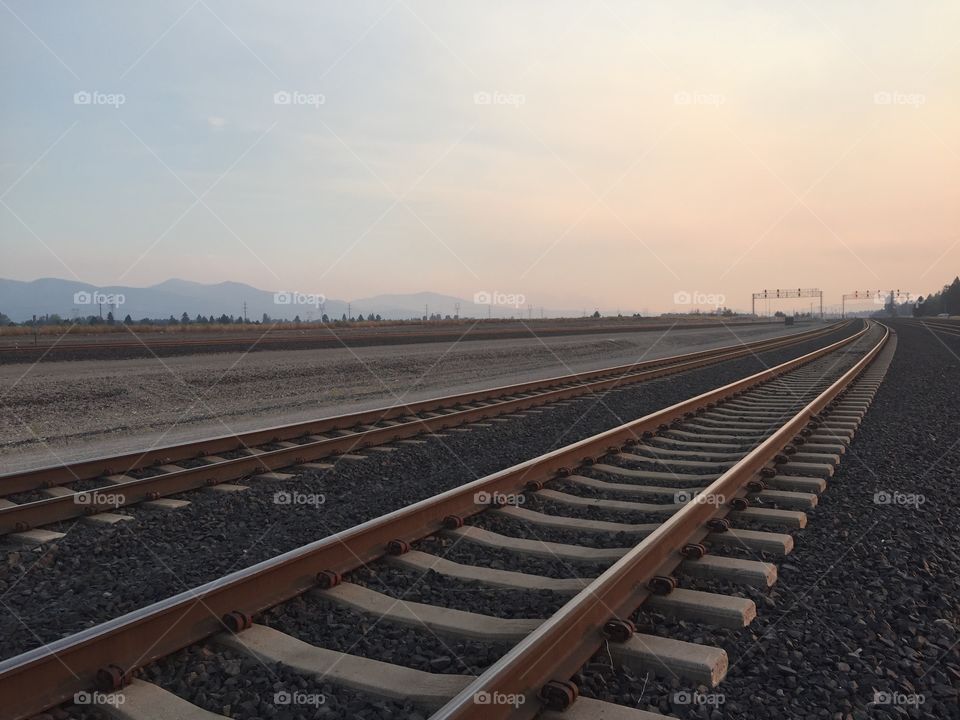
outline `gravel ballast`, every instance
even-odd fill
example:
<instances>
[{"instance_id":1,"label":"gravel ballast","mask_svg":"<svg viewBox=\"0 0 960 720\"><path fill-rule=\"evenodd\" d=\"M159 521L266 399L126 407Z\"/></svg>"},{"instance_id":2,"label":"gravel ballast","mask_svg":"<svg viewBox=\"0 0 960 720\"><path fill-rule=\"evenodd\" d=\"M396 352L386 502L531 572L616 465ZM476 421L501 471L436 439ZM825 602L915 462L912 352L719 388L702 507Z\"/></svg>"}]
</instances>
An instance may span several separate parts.
<instances>
[{"instance_id":1,"label":"gravel ballast","mask_svg":"<svg viewBox=\"0 0 960 720\"><path fill-rule=\"evenodd\" d=\"M809 351L837 338L835 334L822 340L634 386L606 395L600 404L591 399L463 432L451 432L420 445L401 445L392 453L372 453L362 462L341 461L333 471L305 473L288 482L249 480L249 489L243 493L192 492L183 497L192 503L179 511L149 510L135 505L128 510L136 521L108 527L77 522L63 526L68 535L47 548L23 548L5 540L2 545L4 562L0 570L0 593L4 606L0 628L0 655L7 657L138 608L405 505L633 419L706 390ZM294 492L305 502L291 504L276 500Z\"/></svg>"},{"instance_id":2,"label":"gravel ballast","mask_svg":"<svg viewBox=\"0 0 960 720\"><path fill-rule=\"evenodd\" d=\"M672 679L613 668L602 650L576 678L583 695L684 718L819 718L837 720L960 718L960 538L950 519L958 516L956 492L960 464L960 341L945 344L922 329L899 327L900 343L889 372L857 434L805 530L793 533L798 546L779 566L779 582L767 592L717 581L683 581L682 587L749 597L758 605L758 617L746 630L734 631L681 622L647 611L637 612L638 631L725 648L731 669L719 688L695 687ZM506 650L480 642L455 643L368 617L317 598L298 599L266 613L259 621L318 645L439 673L477 673ZM219 651L194 648L145 669L144 676L209 709L239 718L291 717L271 699L277 687L312 690L315 683L280 666L264 671L255 661ZM347 578L397 598L505 617L536 617L554 611L562 600L542 592L502 591L377 564ZM561 577L579 574L550 561L495 552L468 543L429 537L416 547L461 562ZM424 710L400 703L383 703L326 685L322 688L335 700L325 711L301 708L303 717L426 717ZM474 523L491 530L557 542L571 539L566 532L537 527L535 534L518 531L523 524L487 514Z\"/></svg>"},{"instance_id":3,"label":"gravel ballast","mask_svg":"<svg viewBox=\"0 0 960 720\"><path fill-rule=\"evenodd\" d=\"M853 442L804 530L795 533L795 552L779 565L779 582L767 593L742 590L758 604L758 617L746 630L733 632L655 618L654 633L723 647L729 655L730 669L724 682L715 690L685 686L664 677L633 677L617 670L587 672L582 694L687 718L760 718L854 720L905 718L960 719L960 539L955 520L960 512L957 492L960 481L960 341L935 338L929 331L893 322L900 335L898 349L886 377Z\"/></svg>"}]
</instances>

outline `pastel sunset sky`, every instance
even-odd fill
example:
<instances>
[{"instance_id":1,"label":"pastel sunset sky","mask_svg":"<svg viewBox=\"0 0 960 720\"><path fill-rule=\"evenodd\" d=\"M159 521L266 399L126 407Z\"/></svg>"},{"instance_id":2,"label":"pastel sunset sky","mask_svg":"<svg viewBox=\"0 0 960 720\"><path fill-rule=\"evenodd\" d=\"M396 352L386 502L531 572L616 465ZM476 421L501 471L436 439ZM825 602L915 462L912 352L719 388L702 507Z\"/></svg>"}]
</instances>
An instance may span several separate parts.
<instances>
[{"instance_id":1,"label":"pastel sunset sky","mask_svg":"<svg viewBox=\"0 0 960 720\"><path fill-rule=\"evenodd\" d=\"M6 70L0 78L0 276L22 280L55 276L104 285L147 285L173 277L209 282L235 280L266 289L290 288L342 298L429 290L468 298L481 289L521 294L538 307L666 311L679 291L723 294L731 307L749 308L751 291L777 287L822 287L833 305L844 291L883 287L929 293L960 271L960 2L730 1L726 2L557 2L229 2L225 0L47 3L7 0L0 3L0 49Z\"/></svg>"}]
</instances>

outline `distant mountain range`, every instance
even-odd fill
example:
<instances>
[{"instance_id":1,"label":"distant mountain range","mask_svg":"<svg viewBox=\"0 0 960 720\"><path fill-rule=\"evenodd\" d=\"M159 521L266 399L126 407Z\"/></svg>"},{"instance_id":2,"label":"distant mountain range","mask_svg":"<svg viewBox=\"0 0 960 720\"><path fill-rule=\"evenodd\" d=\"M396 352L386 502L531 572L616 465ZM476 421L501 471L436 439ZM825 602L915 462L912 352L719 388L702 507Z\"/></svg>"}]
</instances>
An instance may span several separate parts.
<instances>
[{"instance_id":1,"label":"distant mountain range","mask_svg":"<svg viewBox=\"0 0 960 720\"><path fill-rule=\"evenodd\" d=\"M242 316L245 308L248 319L259 320L265 314L275 319L319 320L324 312L331 318L340 318L344 314L377 314L390 319L409 319L422 317L427 309L430 314L455 315L458 303L460 317L510 317L527 316L527 308L521 297L495 296L492 305L430 292L407 294L388 294L348 301L282 290L274 291L261 290L242 283L230 282L207 284L177 279L142 288L123 286L102 287L81 282L54 278L20 281L0 278L0 311L18 323L36 316L57 314L66 319L84 317L112 312L119 321L129 314L132 319L179 317L186 311L190 317L230 315ZM550 311L551 316L575 314Z\"/></svg>"}]
</instances>

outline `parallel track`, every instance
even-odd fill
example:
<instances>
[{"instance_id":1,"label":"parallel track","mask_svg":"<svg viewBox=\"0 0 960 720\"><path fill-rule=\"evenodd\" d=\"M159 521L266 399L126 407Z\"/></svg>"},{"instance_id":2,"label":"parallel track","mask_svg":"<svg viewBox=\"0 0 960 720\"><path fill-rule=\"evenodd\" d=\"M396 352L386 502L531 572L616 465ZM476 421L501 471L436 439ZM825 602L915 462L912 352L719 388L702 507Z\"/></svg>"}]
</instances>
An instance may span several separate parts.
<instances>
[{"instance_id":1,"label":"parallel track","mask_svg":"<svg viewBox=\"0 0 960 720\"><path fill-rule=\"evenodd\" d=\"M587 394L601 392L815 339L837 330L838 324L790 336L527 382L360 412L89 460L0 475L0 497L12 498L0 503L0 535L25 532L55 523L244 478L334 457L346 453ZM17 502L17 494L39 491L53 497ZM66 490L69 485L81 482L91 487Z\"/></svg>"},{"instance_id":2,"label":"parallel track","mask_svg":"<svg viewBox=\"0 0 960 720\"><path fill-rule=\"evenodd\" d=\"M443 676L418 689L415 681L428 673L407 674L399 687L390 672L337 673L335 666L365 668L364 659L335 653L336 661L314 670L375 695L432 699L435 720L462 718L529 718L541 711L568 709L564 717L587 718L612 710L593 701L576 701L577 687L569 681L602 645L623 666L651 669L645 643L660 642L669 664L671 645L663 639L637 635L630 622L636 610L656 595L669 608L677 578L691 572L770 577L773 566L755 561L711 562L730 540L743 544L780 542L774 534L731 529L741 522L803 525L798 507L811 507L877 389L896 343L890 332L872 323L863 331L829 346L592 437L441 494L51 644L0 663L0 699L11 718L27 717L92 686L127 694L130 713L147 704L185 705L181 700L141 682L125 687L135 669L216 635L224 645L258 647L258 653L270 653L266 629L250 623L255 615L310 590L357 609L378 594L340 580L345 574L391 555L394 562L417 565L410 544L438 533L489 546L506 540L463 523L490 513L544 527L561 526L585 532L633 533L644 539L621 551L611 566L549 618L540 623L479 677ZM611 513L667 515L656 527L590 521L570 509L586 505ZM475 632L470 623L497 624L484 616L433 619L435 609L420 605L417 621L453 634ZM706 662L709 685L720 681L725 671L725 655L716 648L704 648L705 661L688 658L673 670L690 674ZM438 565L440 573L475 575L483 583L509 588L518 574ZM561 510L555 514L501 507L499 498L524 496ZM615 717L650 718L651 714L618 706ZM661 500L653 504L609 500L627 495ZM680 485L699 499L678 502L678 489L662 483ZM578 546L555 545L551 551L576 555ZM523 698L510 704L489 704L496 697Z\"/></svg>"},{"instance_id":3,"label":"parallel track","mask_svg":"<svg viewBox=\"0 0 960 720\"><path fill-rule=\"evenodd\" d=\"M916 319L914 322L935 333L944 335L955 336L960 336L960 322L943 319Z\"/></svg>"}]
</instances>

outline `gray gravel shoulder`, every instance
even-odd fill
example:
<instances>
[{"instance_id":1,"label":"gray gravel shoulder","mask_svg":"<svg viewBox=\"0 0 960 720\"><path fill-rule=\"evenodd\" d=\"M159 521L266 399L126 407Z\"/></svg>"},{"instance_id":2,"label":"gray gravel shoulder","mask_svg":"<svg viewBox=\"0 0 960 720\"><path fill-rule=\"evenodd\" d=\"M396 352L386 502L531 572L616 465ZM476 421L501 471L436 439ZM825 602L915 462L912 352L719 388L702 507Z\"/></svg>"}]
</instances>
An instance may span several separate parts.
<instances>
[{"instance_id":1,"label":"gray gravel shoulder","mask_svg":"<svg viewBox=\"0 0 960 720\"><path fill-rule=\"evenodd\" d=\"M159 359L41 363L32 367L0 364L0 388L7 412L0 414L0 466L3 472L122 452L344 413L522 381L543 378L785 335L807 329L766 326L541 338L402 346L230 353Z\"/></svg>"},{"instance_id":2,"label":"gray gravel shoulder","mask_svg":"<svg viewBox=\"0 0 960 720\"><path fill-rule=\"evenodd\" d=\"M133 506L126 511L136 520L109 528L77 522L60 527L67 536L47 549L25 549L3 540L0 570L0 656L7 657L85 628L416 501L596 433L824 344L820 341L622 389L598 401L588 400L463 433L455 432L421 445L403 445L393 453L371 453L364 462L340 462L333 471L304 473L287 482L252 480L244 493L192 492L185 496L191 504L180 511L164 512ZM284 504L276 502L277 493L293 491L323 499L318 503Z\"/></svg>"}]
</instances>

